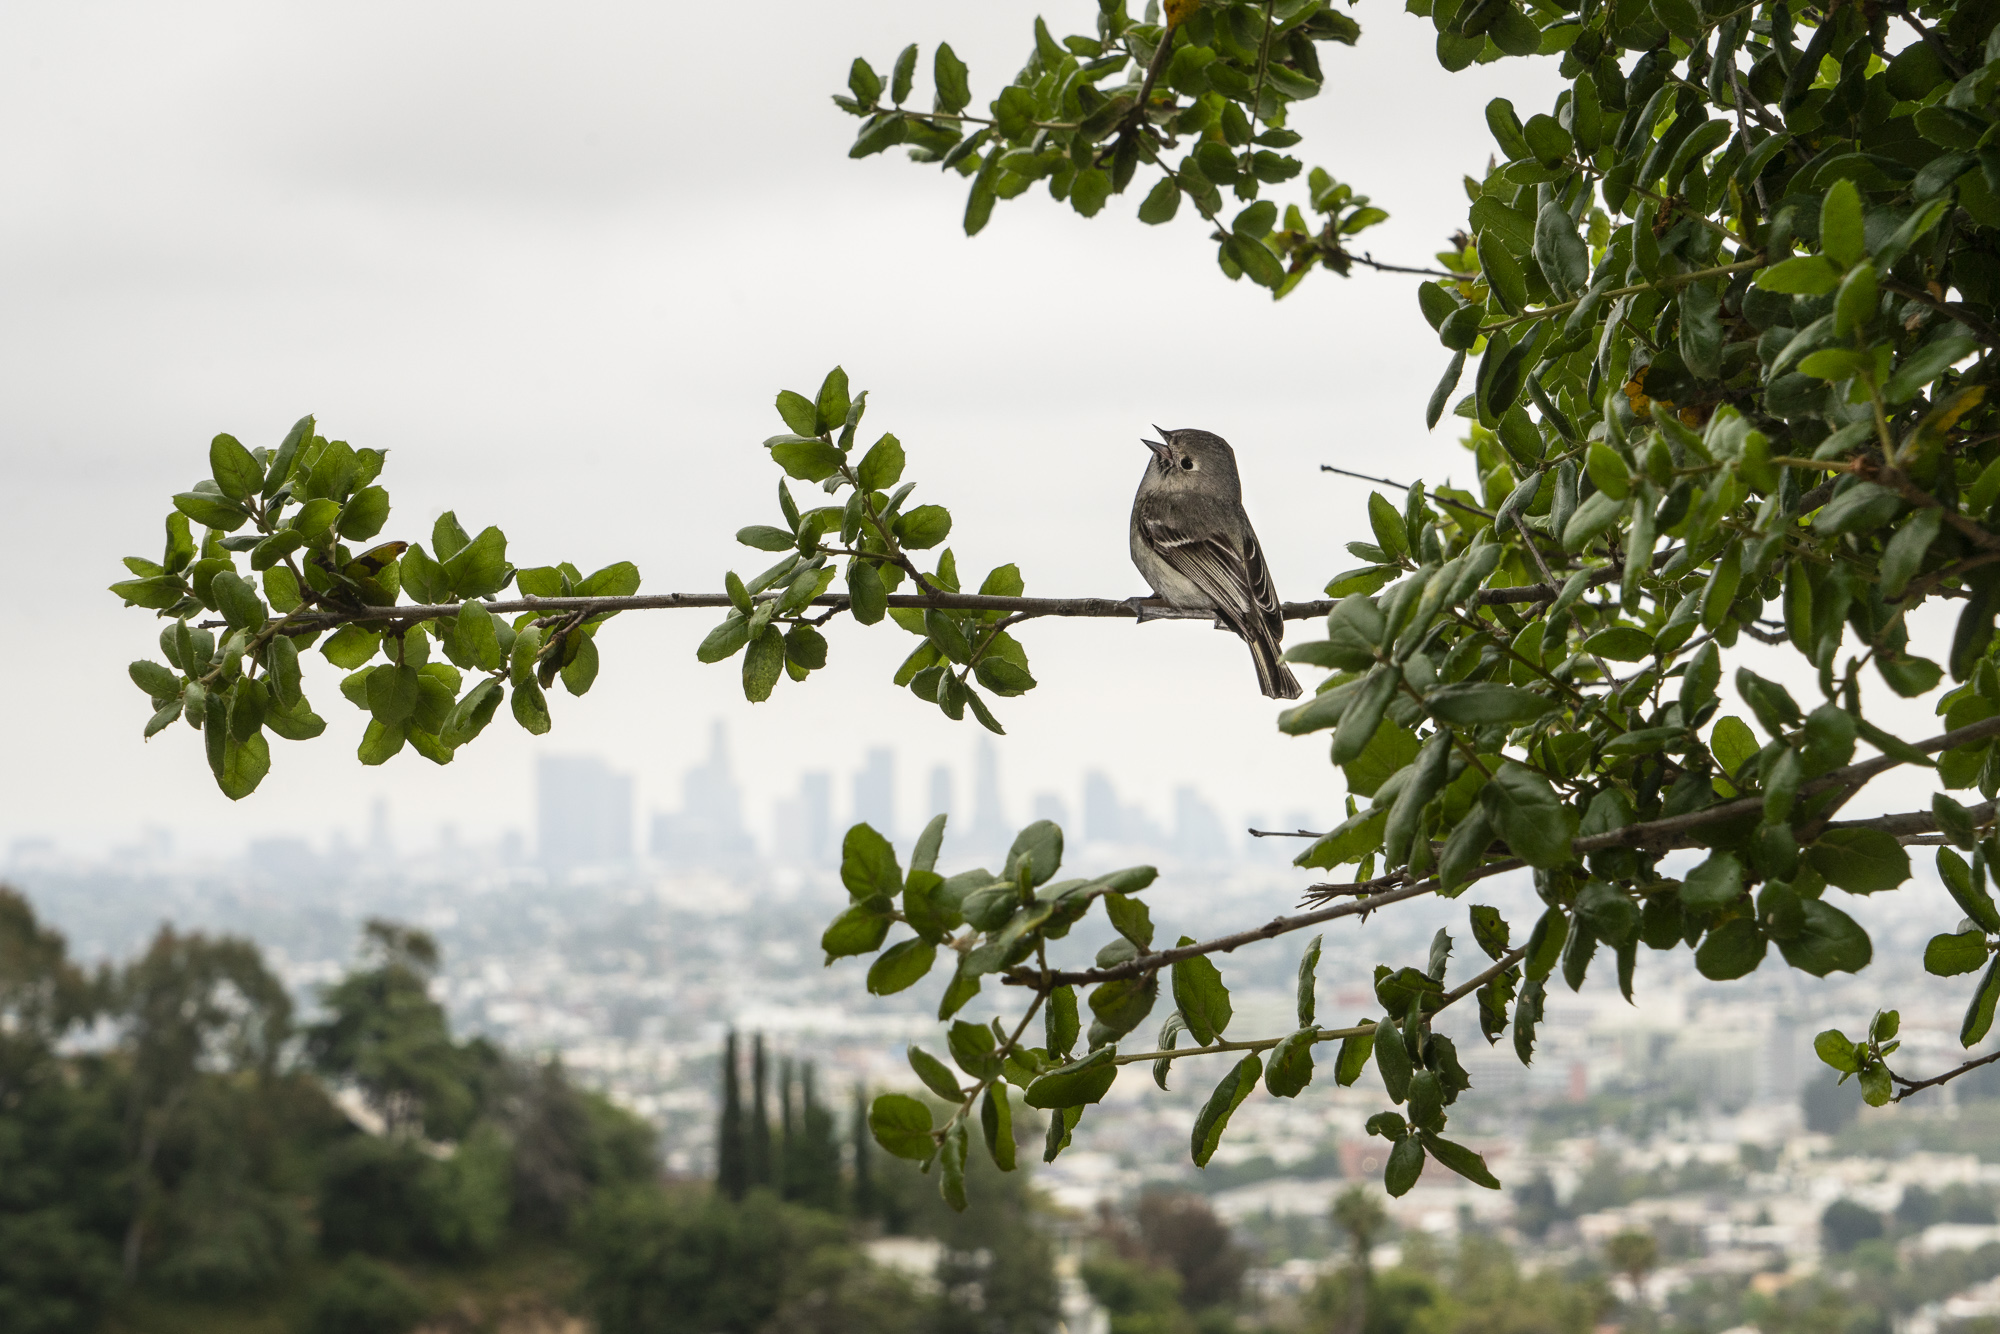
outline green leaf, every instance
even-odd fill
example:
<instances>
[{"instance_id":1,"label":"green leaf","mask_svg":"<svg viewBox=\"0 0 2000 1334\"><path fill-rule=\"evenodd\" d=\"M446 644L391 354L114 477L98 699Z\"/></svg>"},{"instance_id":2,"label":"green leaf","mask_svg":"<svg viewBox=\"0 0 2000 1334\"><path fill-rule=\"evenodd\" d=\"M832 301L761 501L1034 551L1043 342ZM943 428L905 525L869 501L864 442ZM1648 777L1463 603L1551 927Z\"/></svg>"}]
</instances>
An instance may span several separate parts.
<instances>
[{"instance_id":1,"label":"green leaf","mask_svg":"<svg viewBox=\"0 0 2000 1334\"><path fill-rule=\"evenodd\" d=\"M454 593L462 600L485 597L502 589L513 575L506 559L506 538L497 526L489 526L443 562L444 573ZM440 557L444 549L439 546Z\"/></svg>"},{"instance_id":2,"label":"green leaf","mask_svg":"<svg viewBox=\"0 0 2000 1334\"><path fill-rule=\"evenodd\" d=\"M990 1154L996 1166L1002 1171L1014 1171L1016 1166L1016 1146L1012 1126L1011 1108L1005 1084L996 1081L989 1085L982 1097L980 1111L982 1132Z\"/></svg>"},{"instance_id":3,"label":"green leaf","mask_svg":"<svg viewBox=\"0 0 2000 1334\"><path fill-rule=\"evenodd\" d=\"M1080 1022L1074 986L1066 985L1055 987L1050 993L1044 1009L1046 1050L1051 1057L1065 1060L1080 1035Z\"/></svg>"},{"instance_id":4,"label":"green leaf","mask_svg":"<svg viewBox=\"0 0 2000 1334\"><path fill-rule=\"evenodd\" d=\"M1271 1051L1270 1061L1265 1074L1266 1088L1276 1097L1294 1097L1311 1083L1314 1071L1313 1049L1317 1035L1314 1029L1307 1027L1284 1037Z\"/></svg>"},{"instance_id":5,"label":"green leaf","mask_svg":"<svg viewBox=\"0 0 2000 1334\"><path fill-rule=\"evenodd\" d=\"M1829 257L1844 267L1853 265L1865 257L1866 249L1860 196L1853 182L1844 178L1834 182L1822 199L1820 225L1821 250Z\"/></svg>"},{"instance_id":6,"label":"green leaf","mask_svg":"<svg viewBox=\"0 0 2000 1334\"><path fill-rule=\"evenodd\" d=\"M136 660L128 666L128 676L148 697L156 701L179 697L181 690L181 679L167 667L149 660Z\"/></svg>"},{"instance_id":7,"label":"green leaf","mask_svg":"<svg viewBox=\"0 0 2000 1334\"><path fill-rule=\"evenodd\" d=\"M752 703L767 701L783 670L785 661L784 637L776 626L767 624L755 640L751 641L745 656L742 673L745 698Z\"/></svg>"},{"instance_id":8,"label":"green leaf","mask_svg":"<svg viewBox=\"0 0 2000 1334\"><path fill-rule=\"evenodd\" d=\"M1217 1147L1233 1113L1256 1087L1262 1072L1262 1059L1254 1053L1243 1058L1219 1083L1196 1118L1191 1137L1191 1157L1198 1167L1206 1167Z\"/></svg>"},{"instance_id":9,"label":"green leaf","mask_svg":"<svg viewBox=\"0 0 2000 1334\"><path fill-rule=\"evenodd\" d=\"M1511 760L1504 760L1492 779L1480 791L1480 803L1492 826L1514 854L1537 868L1550 868L1562 865L1571 859L1570 845L1577 819L1572 811L1559 801L1546 778Z\"/></svg>"},{"instance_id":10,"label":"green leaf","mask_svg":"<svg viewBox=\"0 0 2000 1334\"><path fill-rule=\"evenodd\" d=\"M1892 405L1905 403L1942 375L1955 363L1976 353L1981 345L1977 339L1969 337L1949 337L1935 340L1917 349L1900 364L1884 385L1883 394L1886 401Z\"/></svg>"},{"instance_id":11,"label":"green leaf","mask_svg":"<svg viewBox=\"0 0 2000 1334\"><path fill-rule=\"evenodd\" d=\"M2000 1002L2000 956L1996 956L1983 975L1962 1022L1960 1037L1962 1047L1972 1048L1986 1037L1991 1028L1997 1002Z\"/></svg>"},{"instance_id":12,"label":"green leaf","mask_svg":"<svg viewBox=\"0 0 2000 1334\"><path fill-rule=\"evenodd\" d=\"M1923 960L1925 970L1933 975L1949 977L1976 971L1987 963L1989 954L1985 931L1972 929L1963 932L1933 936L1925 949Z\"/></svg>"},{"instance_id":13,"label":"green leaf","mask_svg":"<svg viewBox=\"0 0 2000 1334\"><path fill-rule=\"evenodd\" d=\"M968 1137L966 1125L961 1120L947 1132L939 1151L939 1189L941 1197L953 1211L964 1212L968 1205L964 1179Z\"/></svg>"},{"instance_id":14,"label":"green leaf","mask_svg":"<svg viewBox=\"0 0 2000 1334\"><path fill-rule=\"evenodd\" d=\"M880 896L894 896L903 890L903 878L894 850L886 839L866 823L858 823L847 831L842 844L841 879L853 899L865 900Z\"/></svg>"},{"instance_id":15,"label":"green leaf","mask_svg":"<svg viewBox=\"0 0 2000 1334\"><path fill-rule=\"evenodd\" d=\"M1491 1172L1482 1156L1468 1148L1425 1131L1419 1131L1421 1142L1430 1154L1452 1171L1482 1187L1494 1190L1501 1190L1501 1183Z\"/></svg>"},{"instance_id":16,"label":"green leaf","mask_svg":"<svg viewBox=\"0 0 2000 1334\"><path fill-rule=\"evenodd\" d=\"M828 964L838 958L870 953L879 948L892 921L887 899L875 898L851 905L836 917L823 934L820 943Z\"/></svg>"},{"instance_id":17,"label":"green leaf","mask_svg":"<svg viewBox=\"0 0 2000 1334\"><path fill-rule=\"evenodd\" d=\"M219 789L234 802L251 794L269 771L270 761L268 742L261 733L252 733L243 739L231 734L224 740L222 765L216 775Z\"/></svg>"},{"instance_id":18,"label":"green leaf","mask_svg":"<svg viewBox=\"0 0 2000 1334\"><path fill-rule=\"evenodd\" d=\"M1316 974L1321 955L1323 935L1316 935L1302 954L1297 973L1296 1006L1297 1019L1301 1029L1314 1029L1316 1022Z\"/></svg>"},{"instance_id":19,"label":"green leaf","mask_svg":"<svg viewBox=\"0 0 2000 1334\"><path fill-rule=\"evenodd\" d=\"M866 981L868 991L875 995L889 995L905 990L923 978L933 966L936 958L936 944L918 937L899 942L882 953L869 969Z\"/></svg>"},{"instance_id":20,"label":"green leaf","mask_svg":"<svg viewBox=\"0 0 2000 1334\"><path fill-rule=\"evenodd\" d=\"M1393 1102L1400 1103L1406 1098L1413 1068L1400 1028L1392 1019L1385 1018L1377 1024L1372 1046L1375 1061L1386 1091Z\"/></svg>"},{"instance_id":21,"label":"green leaf","mask_svg":"<svg viewBox=\"0 0 2000 1334\"><path fill-rule=\"evenodd\" d=\"M1766 940L1755 921L1747 918L1738 918L1724 923L1707 934L1696 952L1696 967L1703 976L1716 981L1734 980L1755 971L1766 954Z\"/></svg>"},{"instance_id":22,"label":"green leaf","mask_svg":"<svg viewBox=\"0 0 2000 1334\"><path fill-rule=\"evenodd\" d=\"M1398 1140L1391 1149L1384 1176L1385 1190L1393 1197L1400 1197L1410 1190L1421 1175L1425 1160L1425 1152L1421 1141L1412 1134Z\"/></svg>"},{"instance_id":23,"label":"green leaf","mask_svg":"<svg viewBox=\"0 0 2000 1334\"><path fill-rule=\"evenodd\" d=\"M512 713L518 724L532 735L544 735L551 729L552 723L543 692L537 681L531 677L515 683L511 703Z\"/></svg>"},{"instance_id":24,"label":"green leaf","mask_svg":"<svg viewBox=\"0 0 2000 1334\"><path fill-rule=\"evenodd\" d=\"M921 1081L934 1095L948 1102L957 1102L965 1095L957 1076L943 1061L912 1043L906 1050L908 1063Z\"/></svg>"},{"instance_id":25,"label":"green leaf","mask_svg":"<svg viewBox=\"0 0 2000 1334\"><path fill-rule=\"evenodd\" d=\"M1437 687L1424 696L1424 707L1438 720L1449 725L1470 727L1497 724L1516 724L1532 721L1559 707L1558 701L1526 689L1493 683L1472 683Z\"/></svg>"},{"instance_id":26,"label":"green leaf","mask_svg":"<svg viewBox=\"0 0 2000 1334\"><path fill-rule=\"evenodd\" d=\"M1759 271L1755 279L1756 286L1769 291L1798 295L1823 295L1838 286L1842 275L1842 270L1821 255L1792 257Z\"/></svg>"},{"instance_id":27,"label":"green leaf","mask_svg":"<svg viewBox=\"0 0 2000 1334\"><path fill-rule=\"evenodd\" d=\"M864 491L883 491L895 486L901 478L905 464L905 455L898 439L892 434L885 434L868 450L856 472Z\"/></svg>"},{"instance_id":28,"label":"green leaf","mask_svg":"<svg viewBox=\"0 0 2000 1334\"><path fill-rule=\"evenodd\" d=\"M1368 1062L1376 1039L1375 1031L1371 1028L1368 1032L1343 1038L1336 1060L1335 1077L1337 1085L1341 1087L1351 1087Z\"/></svg>"},{"instance_id":29,"label":"green leaf","mask_svg":"<svg viewBox=\"0 0 2000 1334\"><path fill-rule=\"evenodd\" d=\"M793 391L785 390L779 392L776 398L776 409L791 433L801 437L812 437L819 433L816 410L813 401Z\"/></svg>"},{"instance_id":30,"label":"green leaf","mask_svg":"<svg viewBox=\"0 0 2000 1334\"><path fill-rule=\"evenodd\" d=\"M856 560L850 564L847 578L851 610L856 620L865 625L872 625L880 622L885 616L887 605L887 590L878 571L872 562Z\"/></svg>"},{"instance_id":31,"label":"green leaf","mask_svg":"<svg viewBox=\"0 0 2000 1334\"><path fill-rule=\"evenodd\" d=\"M242 501L260 492L265 480L263 468L249 450L231 435L224 433L215 436L211 442L209 458L212 476L223 495L234 501Z\"/></svg>"},{"instance_id":32,"label":"green leaf","mask_svg":"<svg viewBox=\"0 0 2000 1334\"><path fill-rule=\"evenodd\" d=\"M1908 854L1894 836L1882 830L1854 828L1827 829L1807 852L1807 860L1829 883L1850 893L1867 894L1896 888L1910 877L1911 870Z\"/></svg>"},{"instance_id":33,"label":"green leaf","mask_svg":"<svg viewBox=\"0 0 2000 1334\"><path fill-rule=\"evenodd\" d=\"M937 546L947 538L951 530L951 518L947 510L937 505L921 505L897 517L893 527L899 541L906 549L923 550Z\"/></svg>"},{"instance_id":34,"label":"green leaf","mask_svg":"<svg viewBox=\"0 0 2000 1334\"><path fill-rule=\"evenodd\" d=\"M941 43L936 50L934 62L934 82L938 109L950 113L960 113L972 101L966 66L955 55L948 44Z\"/></svg>"},{"instance_id":35,"label":"green leaf","mask_svg":"<svg viewBox=\"0 0 2000 1334\"><path fill-rule=\"evenodd\" d=\"M1801 901L1804 925L1797 935L1778 943L1781 953L1791 966L1821 978L1834 971L1859 972L1872 960L1872 944L1867 934L1852 918L1831 905L1816 899L1805 899Z\"/></svg>"},{"instance_id":36,"label":"green leaf","mask_svg":"<svg viewBox=\"0 0 2000 1334\"><path fill-rule=\"evenodd\" d=\"M378 719L372 719L368 724L358 748L357 755L362 765L373 766L382 764L401 750L407 738L405 723L386 724Z\"/></svg>"},{"instance_id":37,"label":"green leaf","mask_svg":"<svg viewBox=\"0 0 2000 1334\"><path fill-rule=\"evenodd\" d=\"M1063 836L1060 827L1048 820L1037 820L1021 830L1011 846L1001 875L1001 879L1013 882L1025 867L1029 869L1029 886L1038 887L1048 882L1059 868L1063 854Z\"/></svg>"},{"instance_id":38,"label":"green leaf","mask_svg":"<svg viewBox=\"0 0 2000 1334\"><path fill-rule=\"evenodd\" d=\"M851 405L847 375L841 367L835 366L824 379L815 404L815 434L825 434L840 427L845 423Z\"/></svg>"},{"instance_id":39,"label":"green leaf","mask_svg":"<svg viewBox=\"0 0 2000 1334\"><path fill-rule=\"evenodd\" d=\"M1589 253L1566 209L1552 198L1539 212L1535 229L1534 258L1550 285L1563 298L1575 297L1588 288L1591 268ZM1547 116L1536 116L1530 123L1531 134L1538 126L1545 125L1566 142L1570 137Z\"/></svg>"},{"instance_id":40,"label":"green leaf","mask_svg":"<svg viewBox=\"0 0 2000 1334\"><path fill-rule=\"evenodd\" d=\"M1369 520L1378 546L1393 560L1409 556L1410 542L1401 515L1390 501L1379 492L1371 492L1368 501Z\"/></svg>"},{"instance_id":41,"label":"green leaf","mask_svg":"<svg viewBox=\"0 0 2000 1334\"><path fill-rule=\"evenodd\" d=\"M1232 1017L1232 1008L1229 993L1215 965L1203 955L1178 961L1172 965L1172 990L1175 1003L1190 1033L1200 1046L1210 1045L1225 1032ZM1196 943L1191 937L1182 936L1176 946L1183 947Z\"/></svg>"},{"instance_id":42,"label":"green leaf","mask_svg":"<svg viewBox=\"0 0 2000 1334\"><path fill-rule=\"evenodd\" d=\"M1142 901L1122 894L1103 895L1107 913L1115 930L1141 950L1150 949L1154 929L1147 906Z\"/></svg>"},{"instance_id":43,"label":"green leaf","mask_svg":"<svg viewBox=\"0 0 2000 1334\"><path fill-rule=\"evenodd\" d=\"M975 1079L995 1078L1000 1072L1001 1060L996 1051L996 1040L993 1030L987 1026L959 1021L951 1025L948 1035L949 1049L954 1060L963 1071Z\"/></svg>"},{"instance_id":44,"label":"green leaf","mask_svg":"<svg viewBox=\"0 0 2000 1334\"><path fill-rule=\"evenodd\" d=\"M2000 912L1983 883L1976 882L1964 859L1949 847L1939 847L1937 854L1937 869L1948 891L1965 915L1984 931L2000 935Z\"/></svg>"},{"instance_id":45,"label":"green leaf","mask_svg":"<svg viewBox=\"0 0 2000 1334\"><path fill-rule=\"evenodd\" d=\"M1716 723L1709 741L1711 752L1726 774L1734 775L1750 757L1758 753L1759 748L1751 729L1742 719L1732 715L1723 717Z\"/></svg>"},{"instance_id":46,"label":"green leaf","mask_svg":"<svg viewBox=\"0 0 2000 1334\"><path fill-rule=\"evenodd\" d=\"M1632 626L1613 626L1590 636L1583 644L1584 651L1615 661L1626 662L1638 662L1650 657L1654 651L1653 637Z\"/></svg>"},{"instance_id":47,"label":"green leaf","mask_svg":"<svg viewBox=\"0 0 2000 1334\"><path fill-rule=\"evenodd\" d=\"M788 530L769 525L750 525L738 530L735 537L739 543L756 549L773 552L790 550L798 543L795 535Z\"/></svg>"},{"instance_id":48,"label":"green leaf","mask_svg":"<svg viewBox=\"0 0 2000 1334\"><path fill-rule=\"evenodd\" d=\"M869 1127L877 1143L887 1152L895 1156L918 1161L927 1161L937 1148L931 1134L931 1112L917 1099L902 1094L884 1094L876 1097L871 1105L868 1117Z\"/></svg>"},{"instance_id":49,"label":"green leaf","mask_svg":"<svg viewBox=\"0 0 2000 1334\"><path fill-rule=\"evenodd\" d=\"M1025 1091L1023 1101L1029 1106L1044 1110L1082 1106L1099 1102L1117 1077L1116 1046L1106 1045L1078 1060L1041 1075Z\"/></svg>"},{"instance_id":50,"label":"green leaf","mask_svg":"<svg viewBox=\"0 0 2000 1334\"><path fill-rule=\"evenodd\" d=\"M1705 910L1719 909L1737 901L1742 894L1744 880L1742 864L1731 853L1718 851L1689 871L1681 889L1680 900L1688 906Z\"/></svg>"},{"instance_id":51,"label":"green leaf","mask_svg":"<svg viewBox=\"0 0 2000 1334\"><path fill-rule=\"evenodd\" d=\"M773 459L789 476L803 481L820 482L834 475L841 467L844 457L834 445L821 440L782 436L767 441Z\"/></svg>"},{"instance_id":52,"label":"green leaf","mask_svg":"<svg viewBox=\"0 0 2000 1334\"><path fill-rule=\"evenodd\" d=\"M359 491L342 506L334 528L342 537L358 541L369 539L378 534L386 523L390 509L389 496L381 486L369 486Z\"/></svg>"}]
</instances>

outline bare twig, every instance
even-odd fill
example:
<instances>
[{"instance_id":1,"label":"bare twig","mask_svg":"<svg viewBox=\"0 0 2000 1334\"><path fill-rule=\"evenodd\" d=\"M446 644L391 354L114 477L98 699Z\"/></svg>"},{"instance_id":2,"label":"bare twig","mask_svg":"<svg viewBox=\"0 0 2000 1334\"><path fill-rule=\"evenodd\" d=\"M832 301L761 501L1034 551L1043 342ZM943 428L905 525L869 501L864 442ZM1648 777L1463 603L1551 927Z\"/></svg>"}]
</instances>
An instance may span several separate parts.
<instances>
[{"instance_id":1,"label":"bare twig","mask_svg":"<svg viewBox=\"0 0 2000 1334\"><path fill-rule=\"evenodd\" d=\"M1442 278L1457 282L1472 281L1475 275L1456 273L1438 269L1397 265L1374 260L1369 252L1356 255L1351 252L1346 252L1349 260L1370 267L1379 271Z\"/></svg>"},{"instance_id":2,"label":"bare twig","mask_svg":"<svg viewBox=\"0 0 2000 1334\"><path fill-rule=\"evenodd\" d=\"M1900 282L1885 279L1879 282L1880 288L1917 302L1949 317L1964 326L1980 338L1987 346L2000 346L2000 332L1963 304L1943 300L1922 289Z\"/></svg>"},{"instance_id":3,"label":"bare twig","mask_svg":"<svg viewBox=\"0 0 2000 1334\"><path fill-rule=\"evenodd\" d=\"M1902 1088L1892 1097L1891 1102L1899 1102L1910 1095L1925 1089L1943 1084L2000 1059L2000 1050L1972 1060L1939 1075L1924 1080L1910 1080L1891 1071L1888 1076Z\"/></svg>"},{"instance_id":4,"label":"bare twig","mask_svg":"<svg viewBox=\"0 0 2000 1334\"><path fill-rule=\"evenodd\" d=\"M1410 488L1407 484L1398 483L1391 480L1340 468L1332 465L1321 465L1321 470L1406 491ZM1484 518L1494 518L1491 512L1434 492L1427 492L1430 498Z\"/></svg>"}]
</instances>

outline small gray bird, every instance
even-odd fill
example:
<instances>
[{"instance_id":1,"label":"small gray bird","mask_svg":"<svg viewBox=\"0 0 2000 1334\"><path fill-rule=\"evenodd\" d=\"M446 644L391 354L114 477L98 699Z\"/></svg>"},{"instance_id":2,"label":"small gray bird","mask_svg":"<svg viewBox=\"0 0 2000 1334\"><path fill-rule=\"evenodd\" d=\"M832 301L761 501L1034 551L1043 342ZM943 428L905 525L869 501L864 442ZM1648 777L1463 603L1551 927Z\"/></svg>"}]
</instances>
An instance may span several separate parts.
<instances>
[{"instance_id":1,"label":"small gray bird","mask_svg":"<svg viewBox=\"0 0 2000 1334\"><path fill-rule=\"evenodd\" d=\"M1301 687L1282 660L1283 621L1279 601L1256 536L1242 502L1241 486L1232 448L1218 435L1197 429L1167 430L1154 426L1162 440L1141 440L1155 453L1137 490L1130 526L1130 550L1135 565L1157 595L1178 610L1213 612L1217 628L1236 632L1250 648L1263 694L1272 698L1299 698Z\"/></svg>"}]
</instances>

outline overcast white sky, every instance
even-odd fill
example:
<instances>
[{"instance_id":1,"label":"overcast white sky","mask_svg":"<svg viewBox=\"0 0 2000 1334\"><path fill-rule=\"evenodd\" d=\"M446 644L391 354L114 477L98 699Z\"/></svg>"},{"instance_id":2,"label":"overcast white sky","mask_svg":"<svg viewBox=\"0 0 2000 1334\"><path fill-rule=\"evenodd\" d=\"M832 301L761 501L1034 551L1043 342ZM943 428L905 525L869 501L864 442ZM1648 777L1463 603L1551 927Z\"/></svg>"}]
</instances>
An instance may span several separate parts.
<instances>
[{"instance_id":1,"label":"overcast white sky","mask_svg":"<svg viewBox=\"0 0 2000 1334\"><path fill-rule=\"evenodd\" d=\"M1131 196L1088 223L1038 192L1003 207L976 241L959 231L964 185L890 155L855 164L844 155L856 123L829 104L857 52L884 70L905 41L952 41L985 103L1029 49L1031 6L785 1L748 10L692 5L21 5L0 12L0 402L12 643L0 660L9 762L0 783L0 840L47 833L79 851L154 823L218 849L259 833L357 829L378 796L415 841L447 820L471 837L529 823L530 767L538 749L597 752L638 776L643 810L671 807L715 717L728 721L755 823L804 768L832 769L840 794L868 744L895 744L910 820L933 762L965 769L976 737L886 681L912 642L896 628L834 624L830 669L754 708L742 701L735 669L695 663L708 612L639 612L606 629L601 680L585 700L553 694L557 730L534 741L503 720L447 769L408 754L372 771L352 759L362 722L323 661L307 682L330 733L309 745L280 742L262 790L234 807L214 789L189 728L140 744L147 708L123 668L154 649L157 624L103 592L125 554L156 556L168 497L200 476L212 433L270 445L307 410L329 435L389 450L390 537L425 538L440 509L507 529L516 563L637 561L650 591L705 591L768 560L732 542L739 525L772 521L775 471L757 442L781 428L769 404L780 386L810 391L836 361L871 395L867 428L900 435L920 499L949 505L962 570L1018 560L1031 593L1126 596L1144 589L1126 554L1126 520L1148 423L1206 426L1231 439L1282 595L1311 598L1364 532L1365 487L1318 473L1321 462L1433 481L1470 472L1448 429L1426 437L1421 410L1444 359L1404 277L1316 275L1283 304L1221 278L1192 211L1163 229L1138 225ZM1332 811L1340 791L1321 739L1281 738L1240 643L1197 625L1089 621L1024 627L1040 690L1002 704L1001 765L1016 818L1034 790L1074 791L1091 766L1163 815L1173 786L1193 782L1225 812ZM1306 158L1357 184L1393 215L1366 239L1378 257L1422 263L1465 215L1460 179L1489 154L1480 108L1497 92L1541 110L1558 87L1550 59L1444 75L1429 22L1371 3L1359 49L1324 48L1329 91L1298 116ZM1067 0L1046 12L1058 33L1085 29L1095 5Z\"/></svg>"}]
</instances>

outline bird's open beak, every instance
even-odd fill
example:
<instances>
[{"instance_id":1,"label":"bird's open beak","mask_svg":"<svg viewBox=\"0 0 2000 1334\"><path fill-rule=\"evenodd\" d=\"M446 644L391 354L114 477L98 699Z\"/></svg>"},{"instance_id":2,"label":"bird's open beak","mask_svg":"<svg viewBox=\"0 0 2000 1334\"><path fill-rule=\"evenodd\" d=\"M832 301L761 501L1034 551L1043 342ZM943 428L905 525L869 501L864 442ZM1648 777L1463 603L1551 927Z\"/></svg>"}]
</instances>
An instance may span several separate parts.
<instances>
[{"instance_id":1,"label":"bird's open beak","mask_svg":"<svg viewBox=\"0 0 2000 1334\"><path fill-rule=\"evenodd\" d=\"M1142 438L1141 442L1154 452L1157 460L1164 464L1171 461L1171 446L1161 441ZM1164 436L1166 432L1155 426L1155 430Z\"/></svg>"}]
</instances>

